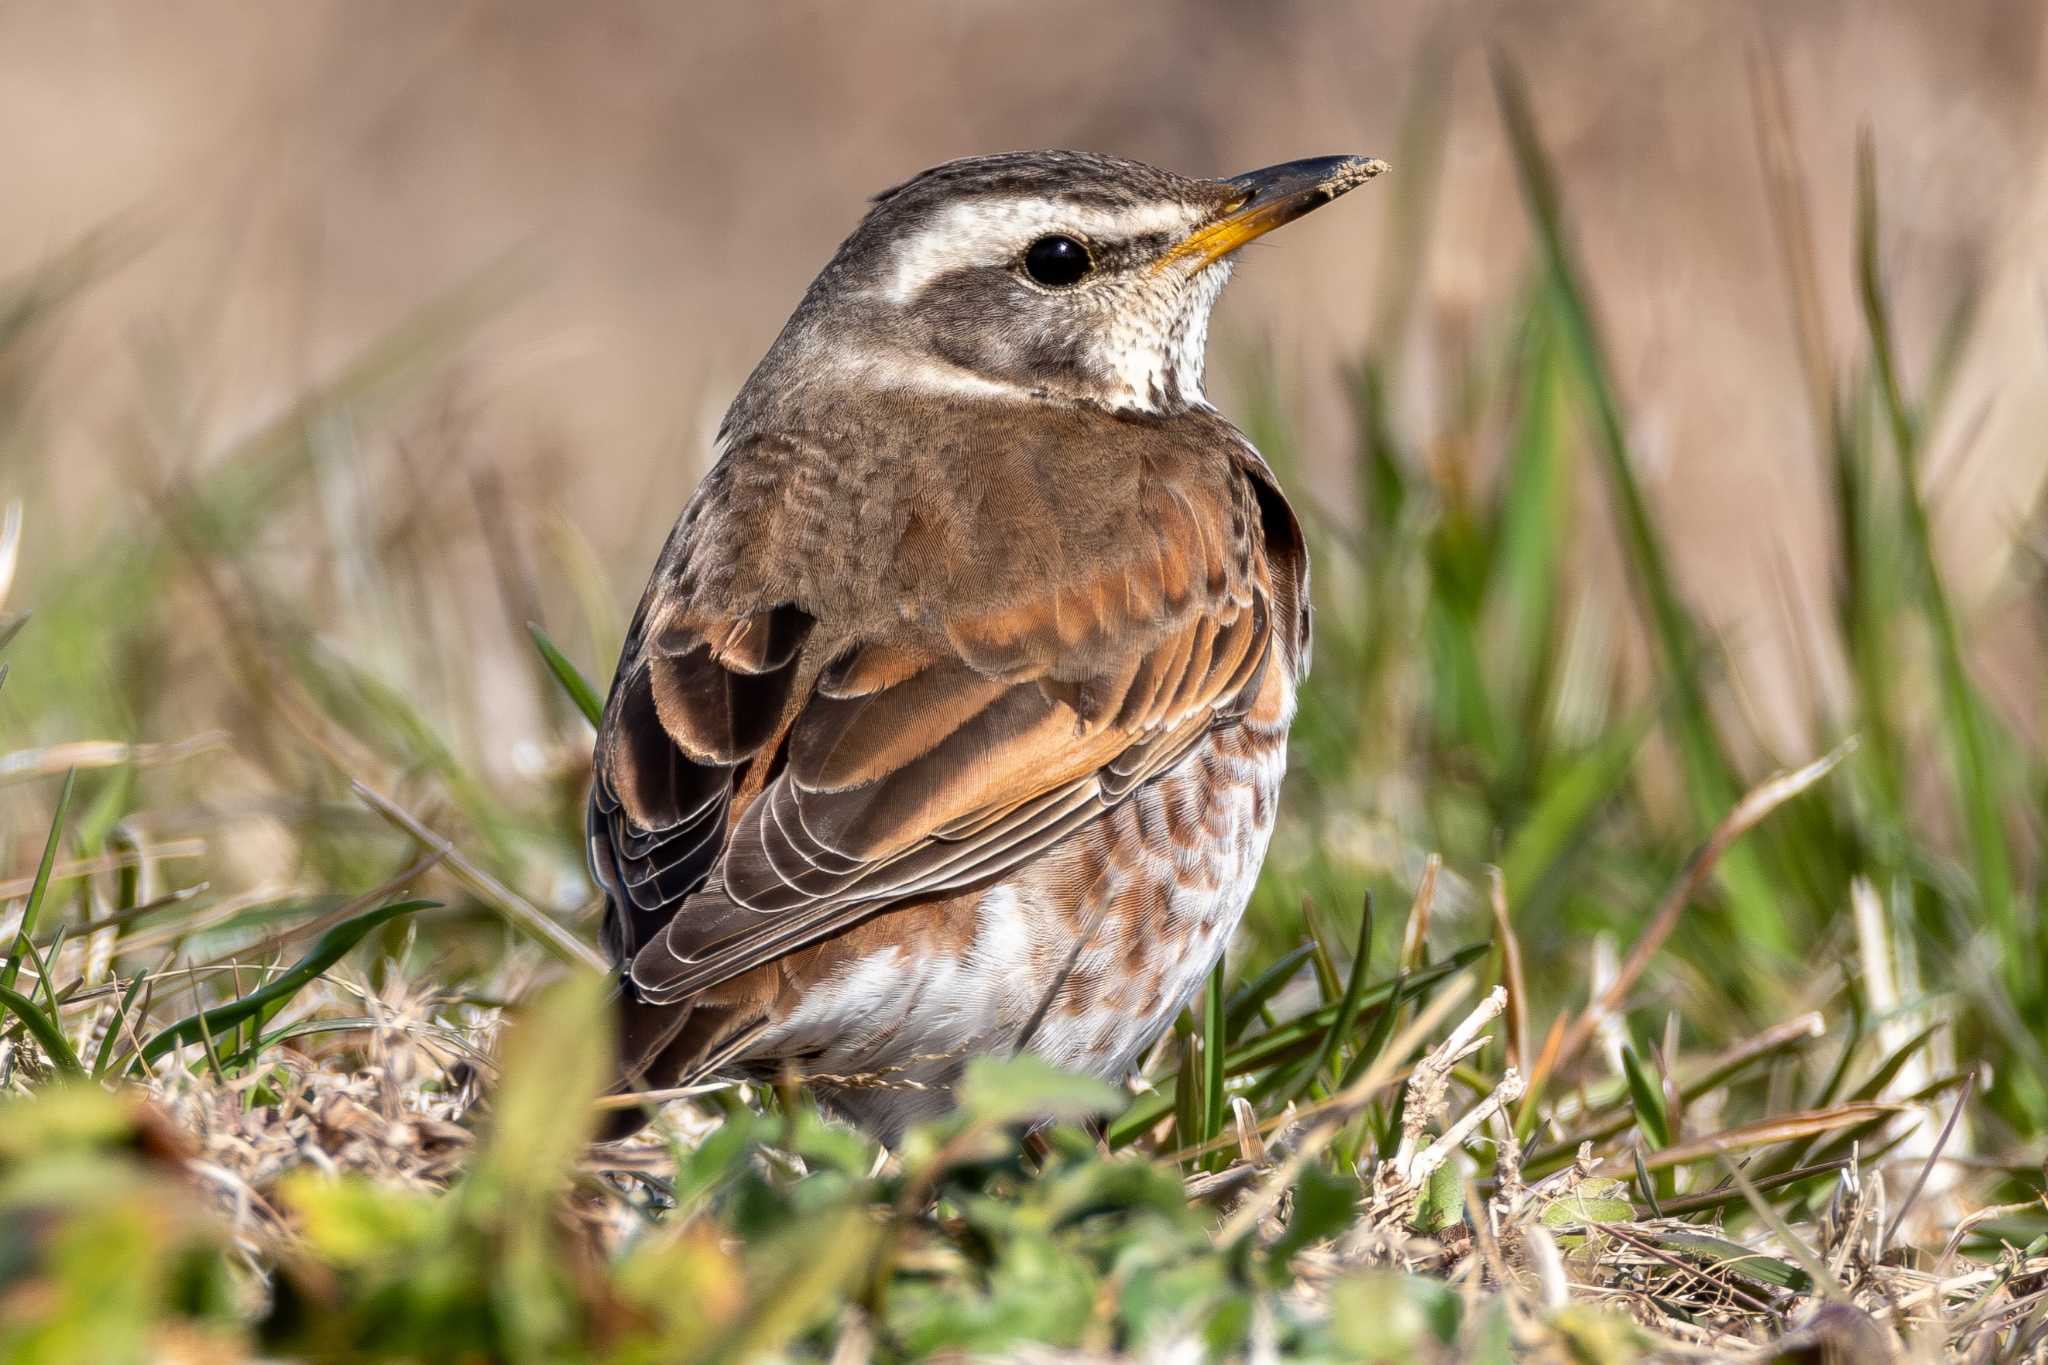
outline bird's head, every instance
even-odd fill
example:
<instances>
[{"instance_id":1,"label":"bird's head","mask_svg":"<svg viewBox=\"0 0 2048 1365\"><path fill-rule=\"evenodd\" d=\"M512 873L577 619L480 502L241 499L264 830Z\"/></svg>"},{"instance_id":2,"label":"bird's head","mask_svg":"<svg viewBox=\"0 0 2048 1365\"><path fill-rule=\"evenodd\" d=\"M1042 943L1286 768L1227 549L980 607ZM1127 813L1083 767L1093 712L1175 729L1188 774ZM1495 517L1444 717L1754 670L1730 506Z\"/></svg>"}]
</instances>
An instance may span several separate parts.
<instances>
[{"instance_id":1,"label":"bird's head","mask_svg":"<svg viewBox=\"0 0 2048 1365\"><path fill-rule=\"evenodd\" d=\"M1204 403L1202 382L1208 318L1239 246L1340 196L1385 169L1383 162L1353 155L1300 160L1225 179L1193 179L1129 160L1068 150L985 155L944 163L884 192L815 282L755 380L778 385L851 382L861 386L1087 402L1121 410L1167 412Z\"/></svg>"}]
</instances>

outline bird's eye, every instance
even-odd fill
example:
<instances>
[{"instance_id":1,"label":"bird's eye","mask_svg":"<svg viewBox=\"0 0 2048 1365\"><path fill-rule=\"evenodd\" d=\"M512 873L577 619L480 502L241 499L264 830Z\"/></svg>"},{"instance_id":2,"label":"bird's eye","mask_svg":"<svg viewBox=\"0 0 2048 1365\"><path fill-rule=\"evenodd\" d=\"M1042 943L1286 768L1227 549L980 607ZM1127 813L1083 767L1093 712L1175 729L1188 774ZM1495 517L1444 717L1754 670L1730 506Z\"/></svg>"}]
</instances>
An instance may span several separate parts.
<instances>
[{"instance_id":1,"label":"bird's eye","mask_svg":"<svg viewBox=\"0 0 2048 1365\"><path fill-rule=\"evenodd\" d=\"M1057 288L1075 285L1091 271L1093 264L1087 249L1081 242L1065 235L1050 235L1034 241L1026 250L1023 261L1024 269L1031 279L1044 286Z\"/></svg>"}]
</instances>

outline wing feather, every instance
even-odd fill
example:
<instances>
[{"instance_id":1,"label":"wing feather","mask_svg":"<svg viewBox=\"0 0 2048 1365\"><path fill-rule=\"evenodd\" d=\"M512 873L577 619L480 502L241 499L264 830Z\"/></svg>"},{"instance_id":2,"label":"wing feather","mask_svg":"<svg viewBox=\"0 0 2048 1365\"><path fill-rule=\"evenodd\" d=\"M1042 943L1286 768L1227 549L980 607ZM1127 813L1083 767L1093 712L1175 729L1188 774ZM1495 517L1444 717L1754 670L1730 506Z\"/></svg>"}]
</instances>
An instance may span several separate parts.
<instances>
[{"instance_id":1,"label":"wing feather","mask_svg":"<svg viewBox=\"0 0 2048 1365\"><path fill-rule=\"evenodd\" d=\"M694 505L677 531L630 641L601 731L590 811L592 868L612 896L605 937L645 1004L679 1002L892 907L986 883L1014 870L1181 760L1208 729L1241 716L1281 653L1298 669L1305 567L1294 522L1257 459L1233 444L1216 469L1132 475L1133 506L1103 518L1098 539L1034 561L1054 569L994 592L980 582L981 566L942 559L870 576L928 588L873 610L835 610L814 592L713 602L691 557L716 514ZM924 499L899 521L898 553L933 557L987 542ZM977 514L1004 502L991 496L971 504ZM1008 563L1013 546L987 546Z\"/></svg>"},{"instance_id":2,"label":"wing feather","mask_svg":"<svg viewBox=\"0 0 2048 1365\"><path fill-rule=\"evenodd\" d=\"M941 660L850 702L814 695L793 727L787 768L737 822L712 885L691 899L632 966L640 997L656 1003L687 998L760 963L830 935L889 906L986 881L1016 867L1175 763L1259 677L1268 652L1258 634L1271 619L1261 590L1249 606L1196 610L1140 658L1124 661L1107 681L1124 692L1091 705L1094 721L1042 676L1000 684L955 660Z\"/></svg>"},{"instance_id":3,"label":"wing feather","mask_svg":"<svg viewBox=\"0 0 2048 1365\"><path fill-rule=\"evenodd\" d=\"M597 747L588 822L592 870L609 895L602 938L615 960L628 960L667 924L676 906L705 883L723 845L728 813L741 768L767 745L789 701L800 648L814 623L795 607L781 605L736 621L717 622L718 650L701 627L667 624L639 651L632 641L608 702Z\"/></svg>"}]
</instances>

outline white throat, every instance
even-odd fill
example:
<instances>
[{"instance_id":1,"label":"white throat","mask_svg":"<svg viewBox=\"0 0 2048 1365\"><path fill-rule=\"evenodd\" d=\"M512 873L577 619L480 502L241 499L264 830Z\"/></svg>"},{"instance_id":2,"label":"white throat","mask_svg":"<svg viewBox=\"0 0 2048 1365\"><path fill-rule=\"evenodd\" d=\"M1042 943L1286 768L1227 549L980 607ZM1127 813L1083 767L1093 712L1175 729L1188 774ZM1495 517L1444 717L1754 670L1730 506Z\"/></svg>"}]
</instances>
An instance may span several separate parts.
<instances>
[{"instance_id":1,"label":"white throat","mask_svg":"<svg viewBox=\"0 0 2048 1365\"><path fill-rule=\"evenodd\" d=\"M1142 411L1157 411L1166 406L1210 407L1203 388L1210 313L1230 273L1230 263L1222 260L1182 282L1178 290L1163 290L1147 299L1149 306L1121 310L1094 350L1096 359L1112 382L1116 396L1111 405Z\"/></svg>"}]
</instances>

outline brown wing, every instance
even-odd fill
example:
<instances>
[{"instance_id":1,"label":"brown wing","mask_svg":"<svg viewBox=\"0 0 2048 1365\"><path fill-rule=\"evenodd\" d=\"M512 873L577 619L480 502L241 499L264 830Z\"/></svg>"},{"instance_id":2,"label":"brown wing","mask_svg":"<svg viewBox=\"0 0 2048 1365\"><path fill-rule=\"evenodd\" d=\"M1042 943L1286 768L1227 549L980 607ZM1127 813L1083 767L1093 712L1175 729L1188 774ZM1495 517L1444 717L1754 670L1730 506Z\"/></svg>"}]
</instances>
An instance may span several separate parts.
<instances>
[{"instance_id":1,"label":"brown wing","mask_svg":"<svg viewBox=\"0 0 2048 1365\"><path fill-rule=\"evenodd\" d=\"M677 1002L890 906L999 878L1171 765L1206 730L1254 698L1277 651L1297 665L1301 586L1298 534L1260 469L1233 452L1222 478L1149 478L1136 491L1114 551L1016 586L1000 605L950 610L942 600L843 633L793 602L726 618L675 611L652 592L641 618L665 623L621 672L603 728L592 808L593 864L614 897L608 941L645 1002ZM1267 554L1276 530L1288 540L1281 555Z\"/></svg>"},{"instance_id":2,"label":"brown wing","mask_svg":"<svg viewBox=\"0 0 2048 1365\"><path fill-rule=\"evenodd\" d=\"M789 700L802 648L814 625L810 617L793 606L781 606L732 621L716 632L670 627L628 651L634 665L620 671L603 720L587 817L592 870L609 897L603 940L614 961L626 961L659 931L686 896L703 884L726 839L728 811L740 773L772 737Z\"/></svg>"}]
</instances>

